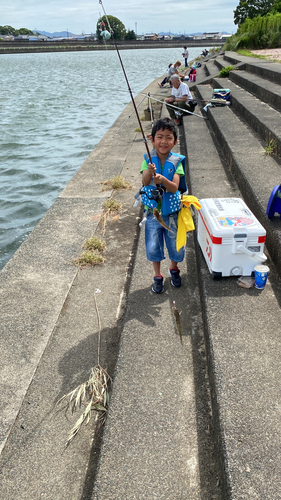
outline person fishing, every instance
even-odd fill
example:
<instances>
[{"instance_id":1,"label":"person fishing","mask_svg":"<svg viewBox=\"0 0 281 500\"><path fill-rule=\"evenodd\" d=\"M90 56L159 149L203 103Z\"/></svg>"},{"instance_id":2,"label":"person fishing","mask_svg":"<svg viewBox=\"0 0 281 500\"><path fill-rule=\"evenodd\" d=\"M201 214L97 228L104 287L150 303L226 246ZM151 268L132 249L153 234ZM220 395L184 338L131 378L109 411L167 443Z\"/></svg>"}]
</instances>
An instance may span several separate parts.
<instances>
[{"instance_id":1,"label":"person fishing","mask_svg":"<svg viewBox=\"0 0 281 500\"><path fill-rule=\"evenodd\" d=\"M171 284L178 289L182 285L178 263L183 261L185 253L185 246L177 252L176 243L178 214L181 204L181 198L179 188L181 178L182 191L186 191L185 170L185 156L170 152L177 143L177 127L169 117L158 120L153 126L151 134L151 141L154 149L151 153L151 159L145 154L141 169L143 188L142 202L147 210L145 229L145 242L147 259L153 263L154 273L154 281L152 287L154 293L163 293L164 289L161 271L161 261L165 259L164 248L164 239L170 260L169 273L171 277ZM158 214L161 209L162 217Z\"/></svg>"},{"instance_id":2,"label":"person fishing","mask_svg":"<svg viewBox=\"0 0 281 500\"><path fill-rule=\"evenodd\" d=\"M173 86L172 91L172 95L164 100L168 106L167 107L168 111L171 117L175 122L176 124L180 124L179 120L176 116L176 111L175 107L180 108L180 110L185 111L193 112L195 108L195 101L194 101L188 86L184 83L183 83L178 75L173 75L171 78L171 82ZM171 103L173 107L169 106Z\"/></svg>"},{"instance_id":3,"label":"person fishing","mask_svg":"<svg viewBox=\"0 0 281 500\"><path fill-rule=\"evenodd\" d=\"M187 69L188 65L188 59L189 53L187 47L188 46L184 46L184 53L183 51L182 55L185 60L185 66Z\"/></svg>"},{"instance_id":4,"label":"person fishing","mask_svg":"<svg viewBox=\"0 0 281 500\"><path fill-rule=\"evenodd\" d=\"M179 74L178 68L179 69L181 65L181 62L182 61L178 60L172 65L171 63L169 66L168 73L168 77L164 79L161 83L159 82L158 81L158 86L161 88L166 83L170 82L172 75L176 74L180 75ZM170 84L171 86L171 83Z\"/></svg>"}]
</instances>

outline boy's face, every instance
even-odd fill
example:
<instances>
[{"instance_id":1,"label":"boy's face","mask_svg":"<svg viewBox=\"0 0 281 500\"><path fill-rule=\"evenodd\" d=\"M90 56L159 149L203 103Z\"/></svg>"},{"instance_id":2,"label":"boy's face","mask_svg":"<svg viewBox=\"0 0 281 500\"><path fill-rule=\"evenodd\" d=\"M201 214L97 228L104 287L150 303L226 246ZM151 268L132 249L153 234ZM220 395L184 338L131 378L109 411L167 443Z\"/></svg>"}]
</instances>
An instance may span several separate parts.
<instances>
[{"instance_id":1,"label":"boy's face","mask_svg":"<svg viewBox=\"0 0 281 500\"><path fill-rule=\"evenodd\" d=\"M177 143L177 139L174 138L174 136L173 132L167 129L161 129L156 132L154 139L150 139L153 145L156 150L160 160L165 160L168 154Z\"/></svg>"}]
</instances>

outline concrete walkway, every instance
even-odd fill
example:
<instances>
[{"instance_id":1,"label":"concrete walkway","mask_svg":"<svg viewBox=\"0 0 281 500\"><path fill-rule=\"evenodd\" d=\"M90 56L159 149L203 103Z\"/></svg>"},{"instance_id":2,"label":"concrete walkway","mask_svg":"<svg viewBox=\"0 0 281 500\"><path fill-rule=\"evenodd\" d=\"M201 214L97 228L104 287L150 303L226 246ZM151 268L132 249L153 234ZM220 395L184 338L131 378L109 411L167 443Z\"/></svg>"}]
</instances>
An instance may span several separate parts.
<instances>
[{"instance_id":1,"label":"concrete walkway","mask_svg":"<svg viewBox=\"0 0 281 500\"><path fill-rule=\"evenodd\" d=\"M167 263L163 270L165 277L165 293L159 297L150 291L153 278L152 266L146 262L142 231L139 239L140 208L133 208L134 194L141 185L140 167L145 150L135 115L115 134L133 110L129 104L59 197L1 273L1 298L6 307L1 309L1 420L2 442L0 488L2 500L64 499L117 498L149 498L198 499L214 490L212 498L217 499L217 472L210 436L211 424L201 316L193 250L189 256L192 272L187 272L186 262L182 265L183 287L177 291L170 285ZM56 413L55 403L60 397L87 380L91 369L97 362L98 319L93 297L98 288L101 292L96 295L102 324L101 363L113 376L121 337L121 344L97 482L94 487L102 428L93 419L80 433L68 449L64 451L67 437L79 414ZM96 232L101 233L102 202L113 194L103 190L100 181L121 174L134 185L132 191L115 192L113 197L123 204L123 210L118 220L108 221L104 236L107 248L105 265L79 270L72 262L81 252L84 241ZM183 347L179 340L171 309L173 299L182 313ZM145 91L155 92L158 86L154 81ZM146 133L151 131L149 123L144 123ZM201 396L195 393L195 382ZM193 356L199 358L194 366Z\"/></svg>"}]
</instances>

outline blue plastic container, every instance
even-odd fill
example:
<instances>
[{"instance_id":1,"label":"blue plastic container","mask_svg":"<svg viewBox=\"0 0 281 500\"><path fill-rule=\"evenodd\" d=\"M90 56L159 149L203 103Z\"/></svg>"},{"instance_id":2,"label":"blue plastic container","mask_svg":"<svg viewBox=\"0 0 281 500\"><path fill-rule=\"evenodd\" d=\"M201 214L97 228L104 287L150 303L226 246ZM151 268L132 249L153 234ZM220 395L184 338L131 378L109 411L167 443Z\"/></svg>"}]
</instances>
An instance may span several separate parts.
<instances>
[{"instance_id":1,"label":"blue plastic container","mask_svg":"<svg viewBox=\"0 0 281 500\"><path fill-rule=\"evenodd\" d=\"M276 185L273 189L269 198L269 199L266 212L267 216L271 219L274 216L275 212L279 214L281 219L281 185Z\"/></svg>"},{"instance_id":2,"label":"blue plastic container","mask_svg":"<svg viewBox=\"0 0 281 500\"><path fill-rule=\"evenodd\" d=\"M268 266L264 265L258 265L254 267L255 277L255 287L258 289L264 289L267 279L269 271L269 270Z\"/></svg>"}]
</instances>

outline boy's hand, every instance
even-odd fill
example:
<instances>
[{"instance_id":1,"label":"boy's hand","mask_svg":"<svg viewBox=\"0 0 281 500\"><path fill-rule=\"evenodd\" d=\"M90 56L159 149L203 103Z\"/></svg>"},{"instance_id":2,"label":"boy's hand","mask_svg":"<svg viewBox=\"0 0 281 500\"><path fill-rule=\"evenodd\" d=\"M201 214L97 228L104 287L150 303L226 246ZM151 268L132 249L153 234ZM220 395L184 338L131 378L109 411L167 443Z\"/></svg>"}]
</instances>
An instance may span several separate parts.
<instances>
[{"instance_id":1,"label":"boy's hand","mask_svg":"<svg viewBox=\"0 0 281 500\"><path fill-rule=\"evenodd\" d=\"M154 177L154 179L153 179L156 184L160 184L163 183L163 176L160 174L155 174Z\"/></svg>"},{"instance_id":2,"label":"boy's hand","mask_svg":"<svg viewBox=\"0 0 281 500\"><path fill-rule=\"evenodd\" d=\"M156 171L156 168L154 163L149 163L148 166L148 170L151 176L154 176Z\"/></svg>"}]
</instances>

